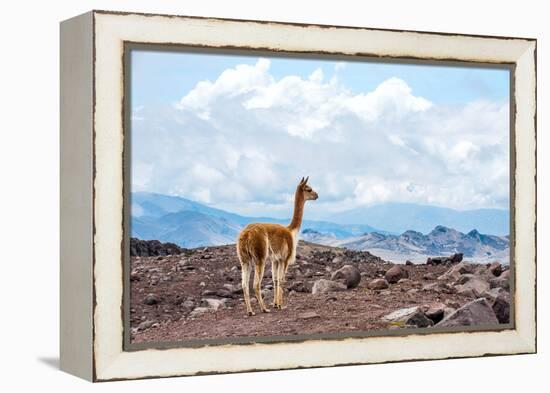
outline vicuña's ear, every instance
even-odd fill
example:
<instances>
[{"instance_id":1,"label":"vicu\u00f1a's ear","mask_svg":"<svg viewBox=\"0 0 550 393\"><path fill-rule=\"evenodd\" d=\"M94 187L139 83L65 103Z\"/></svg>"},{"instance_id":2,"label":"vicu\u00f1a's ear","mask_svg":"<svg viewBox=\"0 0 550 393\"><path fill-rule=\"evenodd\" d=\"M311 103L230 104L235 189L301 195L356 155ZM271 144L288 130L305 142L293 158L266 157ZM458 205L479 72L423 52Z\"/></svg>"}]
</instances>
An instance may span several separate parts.
<instances>
[{"instance_id":1,"label":"vicu\u00f1a's ear","mask_svg":"<svg viewBox=\"0 0 550 393\"><path fill-rule=\"evenodd\" d=\"M304 180L304 185L307 184L309 177L310 176L306 177L305 182Z\"/></svg>"},{"instance_id":2,"label":"vicu\u00f1a's ear","mask_svg":"<svg viewBox=\"0 0 550 393\"><path fill-rule=\"evenodd\" d=\"M299 184L302 185L304 184L304 177L301 178L303 179L301 179Z\"/></svg>"}]
</instances>

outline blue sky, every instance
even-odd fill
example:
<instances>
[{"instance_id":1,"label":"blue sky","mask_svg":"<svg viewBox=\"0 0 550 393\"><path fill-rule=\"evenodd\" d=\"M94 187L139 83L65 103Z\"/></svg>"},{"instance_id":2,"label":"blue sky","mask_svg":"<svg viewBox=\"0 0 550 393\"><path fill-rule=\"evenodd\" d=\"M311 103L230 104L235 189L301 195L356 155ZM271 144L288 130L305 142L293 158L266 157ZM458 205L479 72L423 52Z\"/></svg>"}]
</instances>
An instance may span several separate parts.
<instances>
[{"instance_id":1,"label":"blue sky","mask_svg":"<svg viewBox=\"0 0 550 393\"><path fill-rule=\"evenodd\" d=\"M311 184L322 196L311 209L311 215L319 219L326 213L385 202L407 202L463 209L484 208L507 208L509 177L509 72L502 69L451 67L272 57L193 54L182 52L132 51L132 189L177 195L242 214L288 217L296 180L309 174Z\"/></svg>"},{"instance_id":2,"label":"blue sky","mask_svg":"<svg viewBox=\"0 0 550 393\"><path fill-rule=\"evenodd\" d=\"M397 77L406 81L416 94L441 104L463 104L470 101L484 99L494 101L507 100L509 93L509 72L505 69L494 69L467 67L433 66L406 64L363 62L346 62L345 72L340 72L341 81L350 89L357 92L372 90L382 82L391 77ZM200 80L213 80L226 69L234 67L239 64L254 64L258 57L187 53L135 50L132 54L132 97L134 106L168 104L177 101ZM313 60L309 59L270 57L271 63L270 71L275 78L279 79L288 75L298 75L305 78L319 67L327 74L334 72L335 60Z\"/></svg>"}]
</instances>

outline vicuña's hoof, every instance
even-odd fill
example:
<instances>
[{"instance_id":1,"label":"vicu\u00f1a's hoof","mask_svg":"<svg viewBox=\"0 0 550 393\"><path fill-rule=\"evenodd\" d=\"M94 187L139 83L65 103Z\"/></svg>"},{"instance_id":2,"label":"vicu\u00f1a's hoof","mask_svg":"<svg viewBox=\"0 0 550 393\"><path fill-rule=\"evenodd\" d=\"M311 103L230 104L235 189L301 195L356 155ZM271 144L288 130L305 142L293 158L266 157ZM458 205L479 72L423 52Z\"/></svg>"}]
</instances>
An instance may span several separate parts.
<instances>
[{"instance_id":1,"label":"vicu\u00f1a's hoof","mask_svg":"<svg viewBox=\"0 0 550 393\"><path fill-rule=\"evenodd\" d=\"M266 308L267 309L261 310L265 313L270 313L270 310Z\"/></svg>"},{"instance_id":2,"label":"vicu\u00f1a's hoof","mask_svg":"<svg viewBox=\"0 0 550 393\"><path fill-rule=\"evenodd\" d=\"M256 314L252 311L248 311L247 315L248 313L248 316L253 316Z\"/></svg>"}]
</instances>

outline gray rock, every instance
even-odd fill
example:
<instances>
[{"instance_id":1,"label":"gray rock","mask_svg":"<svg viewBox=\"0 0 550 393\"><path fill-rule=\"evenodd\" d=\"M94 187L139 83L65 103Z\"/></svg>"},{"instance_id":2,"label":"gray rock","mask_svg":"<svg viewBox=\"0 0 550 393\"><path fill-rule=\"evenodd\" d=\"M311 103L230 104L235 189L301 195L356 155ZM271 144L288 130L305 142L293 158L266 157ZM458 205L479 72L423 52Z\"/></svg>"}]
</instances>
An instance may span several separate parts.
<instances>
[{"instance_id":1,"label":"gray rock","mask_svg":"<svg viewBox=\"0 0 550 393\"><path fill-rule=\"evenodd\" d=\"M302 281L295 281L288 286L288 290L290 291L301 292L301 293L310 292L310 291L308 288L307 284Z\"/></svg>"},{"instance_id":2,"label":"gray rock","mask_svg":"<svg viewBox=\"0 0 550 393\"><path fill-rule=\"evenodd\" d=\"M445 315L445 310L449 308L443 303L437 302L432 302L422 306L421 309L427 317L435 323L437 323L443 319Z\"/></svg>"},{"instance_id":3,"label":"gray rock","mask_svg":"<svg viewBox=\"0 0 550 393\"><path fill-rule=\"evenodd\" d=\"M332 261L333 264L338 265L342 263L343 263L343 259L342 258L337 256L338 257L333 258Z\"/></svg>"},{"instance_id":4,"label":"gray rock","mask_svg":"<svg viewBox=\"0 0 550 393\"><path fill-rule=\"evenodd\" d=\"M239 284L229 284L227 283L223 285L224 288L228 290L233 294L243 293L242 292L242 286Z\"/></svg>"},{"instance_id":5,"label":"gray rock","mask_svg":"<svg viewBox=\"0 0 550 393\"><path fill-rule=\"evenodd\" d=\"M143 331L148 329L152 327L155 323L156 322L149 320L147 320L140 323L137 328L138 331Z\"/></svg>"},{"instance_id":6,"label":"gray rock","mask_svg":"<svg viewBox=\"0 0 550 393\"><path fill-rule=\"evenodd\" d=\"M498 287L489 290L484 293L483 296L484 297L491 303L495 301L496 299L501 293L507 295L505 296L509 296L508 292L502 288Z\"/></svg>"},{"instance_id":7,"label":"gray rock","mask_svg":"<svg viewBox=\"0 0 550 393\"><path fill-rule=\"evenodd\" d=\"M221 308L225 308L226 303L228 299L219 299L205 298L207 299L202 299L201 304L202 307L207 307L215 311L216 311Z\"/></svg>"},{"instance_id":8,"label":"gray rock","mask_svg":"<svg viewBox=\"0 0 550 393\"><path fill-rule=\"evenodd\" d=\"M471 288L466 288L462 286L458 286L456 287L457 291L457 294L467 297L472 298L477 298L476 294L474 292Z\"/></svg>"},{"instance_id":9,"label":"gray rock","mask_svg":"<svg viewBox=\"0 0 550 393\"><path fill-rule=\"evenodd\" d=\"M467 292L471 290L475 297L482 297L485 292L490 289L489 283L484 280L477 277L472 277L466 281L464 284L456 286L457 293L462 293Z\"/></svg>"},{"instance_id":10,"label":"gray rock","mask_svg":"<svg viewBox=\"0 0 550 393\"><path fill-rule=\"evenodd\" d=\"M469 281L471 279L475 277L475 275L473 274L467 274L469 273L461 275L455 282L455 285L462 285Z\"/></svg>"},{"instance_id":11,"label":"gray rock","mask_svg":"<svg viewBox=\"0 0 550 393\"><path fill-rule=\"evenodd\" d=\"M508 293L504 291L504 292L499 293L493 303L492 308L497 318L500 323L510 323L510 297Z\"/></svg>"},{"instance_id":12,"label":"gray rock","mask_svg":"<svg viewBox=\"0 0 550 393\"><path fill-rule=\"evenodd\" d=\"M433 291L439 293L444 293L449 294L456 293L456 289L453 287L445 283L439 282L435 282L433 283L427 284L422 287L422 291Z\"/></svg>"},{"instance_id":13,"label":"gray rock","mask_svg":"<svg viewBox=\"0 0 550 393\"><path fill-rule=\"evenodd\" d=\"M383 317L382 320L386 322L395 323L400 323L406 326L425 327L433 326L433 322L422 312L418 306L414 306L416 307L405 308L397 310Z\"/></svg>"},{"instance_id":14,"label":"gray rock","mask_svg":"<svg viewBox=\"0 0 550 393\"><path fill-rule=\"evenodd\" d=\"M384 276L386 280L390 283L397 283L400 279L404 278L408 278L408 272L404 269L397 265L395 265L386 271Z\"/></svg>"},{"instance_id":15,"label":"gray rock","mask_svg":"<svg viewBox=\"0 0 550 393\"><path fill-rule=\"evenodd\" d=\"M233 297L233 296L232 292L225 288L221 288L223 289L218 289L215 293L216 296L224 298L229 298Z\"/></svg>"},{"instance_id":16,"label":"gray rock","mask_svg":"<svg viewBox=\"0 0 550 393\"><path fill-rule=\"evenodd\" d=\"M320 318L320 315L315 312L311 311L307 311L309 312L305 312L299 315L298 314L298 319L307 320L311 319Z\"/></svg>"},{"instance_id":17,"label":"gray rock","mask_svg":"<svg viewBox=\"0 0 550 393\"><path fill-rule=\"evenodd\" d=\"M461 262L451 268L437 279L444 280L451 280L456 281L461 275L466 274L474 274L474 267L470 264L465 262Z\"/></svg>"},{"instance_id":18,"label":"gray rock","mask_svg":"<svg viewBox=\"0 0 550 393\"><path fill-rule=\"evenodd\" d=\"M359 270L355 266L351 265L346 265L341 268L332 274L331 279L334 280L341 280L345 284L347 288L354 288L358 286L361 280L361 276Z\"/></svg>"},{"instance_id":19,"label":"gray rock","mask_svg":"<svg viewBox=\"0 0 550 393\"><path fill-rule=\"evenodd\" d=\"M479 298L468 303L446 317L435 326L440 327L447 327L464 326L481 325L498 324L499 322L490 304L483 298Z\"/></svg>"},{"instance_id":20,"label":"gray rock","mask_svg":"<svg viewBox=\"0 0 550 393\"><path fill-rule=\"evenodd\" d=\"M387 279L380 278L370 281L367 285L367 287L372 290L380 290L385 289L389 287L389 285L388 281L385 280Z\"/></svg>"},{"instance_id":21,"label":"gray rock","mask_svg":"<svg viewBox=\"0 0 550 393\"><path fill-rule=\"evenodd\" d=\"M160 298L158 295L154 294L148 294L144 299L143 303L147 305L154 305L160 303Z\"/></svg>"},{"instance_id":22,"label":"gray rock","mask_svg":"<svg viewBox=\"0 0 550 393\"><path fill-rule=\"evenodd\" d=\"M207 313L214 311L214 310L208 307L198 307L194 309L189 315L190 318L195 318L204 314Z\"/></svg>"},{"instance_id":23,"label":"gray rock","mask_svg":"<svg viewBox=\"0 0 550 393\"><path fill-rule=\"evenodd\" d=\"M490 287L491 288L502 288L509 292L510 288L510 283L508 278L503 277L502 273L501 276L497 277L494 278L489 281Z\"/></svg>"},{"instance_id":24,"label":"gray rock","mask_svg":"<svg viewBox=\"0 0 550 393\"><path fill-rule=\"evenodd\" d=\"M324 293L340 291L344 291L348 288L345 285L339 282L323 279L315 281L312 288L312 294Z\"/></svg>"},{"instance_id":25,"label":"gray rock","mask_svg":"<svg viewBox=\"0 0 550 393\"><path fill-rule=\"evenodd\" d=\"M189 300L184 300L186 301L182 302L181 307L188 311L190 311L194 308L195 304L193 301Z\"/></svg>"}]
</instances>

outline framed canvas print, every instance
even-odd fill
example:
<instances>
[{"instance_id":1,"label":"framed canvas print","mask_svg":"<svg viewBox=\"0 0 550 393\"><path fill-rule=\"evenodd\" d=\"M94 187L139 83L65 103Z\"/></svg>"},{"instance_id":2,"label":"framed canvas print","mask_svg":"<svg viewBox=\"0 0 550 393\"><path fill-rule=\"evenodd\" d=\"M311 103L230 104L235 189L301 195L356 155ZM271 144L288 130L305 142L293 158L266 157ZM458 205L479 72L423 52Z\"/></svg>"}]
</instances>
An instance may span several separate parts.
<instances>
[{"instance_id":1,"label":"framed canvas print","mask_svg":"<svg viewBox=\"0 0 550 393\"><path fill-rule=\"evenodd\" d=\"M530 39L144 14L93 11L61 23L61 369L89 380L98 381L496 355L536 352L536 40Z\"/></svg>"}]
</instances>

